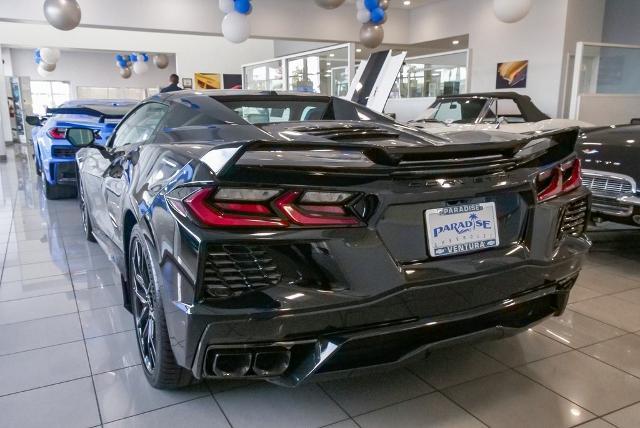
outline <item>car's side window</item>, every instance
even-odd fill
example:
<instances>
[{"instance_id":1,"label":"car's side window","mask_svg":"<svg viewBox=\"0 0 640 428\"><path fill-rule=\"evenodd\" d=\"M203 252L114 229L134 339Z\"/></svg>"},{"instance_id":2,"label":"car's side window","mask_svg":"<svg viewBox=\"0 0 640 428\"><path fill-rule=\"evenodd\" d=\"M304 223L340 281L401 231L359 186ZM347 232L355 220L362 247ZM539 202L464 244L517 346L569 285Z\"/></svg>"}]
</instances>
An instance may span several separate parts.
<instances>
[{"instance_id":1,"label":"car's side window","mask_svg":"<svg viewBox=\"0 0 640 428\"><path fill-rule=\"evenodd\" d=\"M113 147L121 147L130 144L140 143L146 141L152 136L168 109L166 105L152 102L139 107L135 112L124 121L118 129L113 142Z\"/></svg>"}]
</instances>

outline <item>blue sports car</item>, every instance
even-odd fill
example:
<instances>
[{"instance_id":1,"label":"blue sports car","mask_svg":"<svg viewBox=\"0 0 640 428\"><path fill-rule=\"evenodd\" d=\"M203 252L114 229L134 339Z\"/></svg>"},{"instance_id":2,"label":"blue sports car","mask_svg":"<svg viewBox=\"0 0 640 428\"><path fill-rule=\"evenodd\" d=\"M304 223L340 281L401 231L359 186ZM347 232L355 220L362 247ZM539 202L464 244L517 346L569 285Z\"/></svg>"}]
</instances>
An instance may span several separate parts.
<instances>
[{"instance_id":1,"label":"blue sports car","mask_svg":"<svg viewBox=\"0 0 640 428\"><path fill-rule=\"evenodd\" d=\"M33 116L27 117L27 122L36 127L32 130L32 136L34 147L34 158L37 172L41 175L45 194L48 199L58 199L76 196L76 177L75 156L76 148L67 141L66 130L71 127L78 128L88 128L94 130L96 143L104 145L121 119L138 103L133 100L108 100L86 99L70 101L55 108L47 108L47 116L43 118Z\"/></svg>"}]
</instances>

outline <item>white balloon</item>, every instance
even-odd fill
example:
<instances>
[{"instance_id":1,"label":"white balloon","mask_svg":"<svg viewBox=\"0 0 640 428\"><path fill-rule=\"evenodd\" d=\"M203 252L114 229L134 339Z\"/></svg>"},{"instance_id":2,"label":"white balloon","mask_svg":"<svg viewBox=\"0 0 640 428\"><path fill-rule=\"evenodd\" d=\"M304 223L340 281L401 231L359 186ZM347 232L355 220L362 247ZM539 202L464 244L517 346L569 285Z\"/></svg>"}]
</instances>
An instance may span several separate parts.
<instances>
[{"instance_id":1,"label":"white balloon","mask_svg":"<svg viewBox=\"0 0 640 428\"><path fill-rule=\"evenodd\" d=\"M133 71L137 74L142 74L148 71L149 68L147 63L140 60L133 64Z\"/></svg>"},{"instance_id":2,"label":"white balloon","mask_svg":"<svg viewBox=\"0 0 640 428\"><path fill-rule=\"evenodd\" d=\"M49 77L52 73L52 72L45 70L42 66L38 66L37 71L40 76L44 78Z\"/></svg>"},{"instance_id":3,"label":"white balloon","mask_svg":"<svg viewBox=\"0 0 640 428\"><path fill-rule=\"evenodd\" d=\"M219 0L219 9L226 14L230 13L234 11L234 0Z\"/></svg>"},{"instance_id":4,"label":"white balloon","mask_svg":"<svg viewBox=\"0 0 640 428\"><path fill-rule=\"evenodd\" d=\"M499 20L506 23L514 23L524 18L529 12L532 6L531 0L494 0L494 13Z\"/></svg>"},{"instance_id":5,"label":"white balloon","mask_svg":"<svg viewBox=\"0 0 640 428\"><path fill-rule=\"evenodd\" d=\"M228 41L235 43L241 43L247 40L250 35L250 24L247 16L243 14L234 11L226 15L223 20L221 27L223 35Z\"/></svg>"},{"instance_id":6,"label":"white balloon","mask_svg":"<svg viewBox=\"0 0 640 428\"><path fill-rule=\"evenodd\" d=\"M356 0L356 6L358 10L367 10L365 4L364 5L364 0Z\"/></svg>"},{"instance_id":7,"label":"white balloon","mask_svg":"<svg viewBox=\"0 0 640 428\"><path fill-rule=\"evenodd\" d=\"M371 19L371 12L366 9L359 9L357 13L357 19L360 23L364 24L370 21Z\"/></svg>"},{"instance_id":8,"label":"white balloon","mask_svg":"<svg viewBox=\"0 0 640 428\"><path fill-rule=\"evenodd\" d=\"M59 60L61 56L61 53L59 49L55 48L49 48L45 47L40 49L40 53L41 59L45 62L49 64L56 64Z\"/></svg>"}]
</instances>

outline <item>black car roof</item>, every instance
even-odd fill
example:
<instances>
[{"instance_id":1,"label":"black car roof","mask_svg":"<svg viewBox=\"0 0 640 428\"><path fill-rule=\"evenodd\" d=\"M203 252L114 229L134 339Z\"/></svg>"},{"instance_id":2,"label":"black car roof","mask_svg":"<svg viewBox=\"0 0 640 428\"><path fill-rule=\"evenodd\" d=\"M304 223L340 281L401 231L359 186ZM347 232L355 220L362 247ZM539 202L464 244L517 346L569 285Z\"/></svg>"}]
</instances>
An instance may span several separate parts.
<instances>
[{"instance_id":1,"label":"black car roof","mask_svg":"<svg viewBox=\"0 0 640 428\"><path fill-rule=\"evenodd\" d=\"M490 92L468 93L452 95L442 95L437 97L437 100L468 98L486 98L509 99L513 100L518 106L527 122L535 122L543 120L550 119L550 117L539 110L531 100L529 96L524 95L511 91L499 91L495 92Z\"/></svg>"}]
</instances>

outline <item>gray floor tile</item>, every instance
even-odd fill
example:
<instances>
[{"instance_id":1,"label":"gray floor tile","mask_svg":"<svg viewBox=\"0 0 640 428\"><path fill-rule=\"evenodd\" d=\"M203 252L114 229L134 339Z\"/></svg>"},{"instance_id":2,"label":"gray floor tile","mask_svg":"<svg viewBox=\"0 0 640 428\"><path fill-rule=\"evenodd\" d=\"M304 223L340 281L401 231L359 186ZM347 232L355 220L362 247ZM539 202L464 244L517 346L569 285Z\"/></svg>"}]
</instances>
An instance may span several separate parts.
<instances>
[{"instance_id":1,"label":"gray floor tile","mask_svg":"<svg viewBox=\"0 0 640 428\"><path fill-rule=\"evenodd\" d=\"M359 428L358 426L354 421L349 419L349 420L342 421L337 423L325 426L324 428Z\"/></svg>"},{"instance_id":2,"label":"gray floor tile","mask_svg":"<svg viewBox=\"0 0 640 428\"><path fill-rule=\"evenodd\" d=\"M69 271L73 274L96 270L100 269L113 267L113 265L109 259L105 255L99 254L101 255L91 255L79 258L70 258L67 260L69 267Z\"/></svg>"},{"instance_id":3,"label":"gray floor tile","mask_svg":"<svg viewBox=\"0 0 640 428\"><path fill-rule=\"evenodd\" d=\"M115 284L120 285L119 278L114 267L110 267L97 270L84 272L71 275L71 279L75 290L77 290L98 287L102 287Z\"/></svg>"},{"instance_id":4,"label":"gray floor tile","mask_svg":"<svg viewBox=\"0 0 640 428\"><path fill-rule=\"evenodd\" d=\"M135 327L134 326L132 315L123 306L114 306L110 307L80 312L80 317L85 337L89 338L111 334L131 330Z\"/></svg>"},{"instance_id":5,"label":"gray floor tile","mask_svg":"<svg viewBox=\"0 0 640 428\"><path fill-rule=\"evenodd\" d=\"M603 296L577 303L569 305L570 309L627 331L634 332L640 330L640 306L633 303L609 296Z\"/></svg>"},{"instance_id":6,"label":"gray floor tile","mask_svg":"<svg viewBox=\"0 0 640 428\"><path fill-rule=\"evenodd\" d=\"M598 266L597 268L585 267L577 281L577 285L605 294L610 294L620 292L631 289L640 287L640 283L636 279L621 275L614 270L603 266Z\"/></svg>"},{"instance_id":7,"label":"gray floor tile","mask_svg":"<svg viewBox=\"0 0 640 428\"><path fill-rule=\"evenodd\" d=\"M218 402L234 428L265 427L294 427L298 428L309 427L319 427L346 419L347 415L315 384L309 384L293 389L284 388L264 383L257 383L250 386L223 392L215 395Z\"/></svg>"},{"instance_id":8,"label":"gray floor tile","mask_svg":"<svg viewBox=\"0 0 640 428\"><path fill-rule=\"evenodd\" d=\"M61 275L43 278L39 278L12 282L3 282L0 286L0 301L4 301L21 299L46 295L64 292L71 292L73 289L69 276L65 275Z\"/></svg>"},{"instance_id":9,"label":"gray floor tile","mask_svg":"<svg viewBox=\"0 0 640 428\"><path fill-rule=\"evenodd\" d=\"M573 348L579 348L618 336L624 335L625 331L603 323L574 311L568 310L561 316L549 318L544 322L534 327L534 330Z\"/></svg>"},{"instance_id":10,"label":"gray floor tile","mask_svg":"<svg viewBox=\"0 0 640 428\"><path fill-rule=\"evenodd\" d=\"M174 428L188 426L195 428L199 427L222 428L230 427L225 417L220 410L213 398L209 396L186 402L117 421L112 423L106 424L104 428L144 428L148 427L161 428Z\"/></svg>"},{"instance_id":11,"label":"gray floor tile","mask_svg":"<svg viewBox=\"0 0 640 428\"><path fill-rule=\"evenodd\" d=\"M74 294L71 292L66 293L61 293L13 301L4 302L0 302L0 325L12 323L22 322L30 320L67 314L77 312Z\"/></svg>"},{"instance_id":12,"label":"gray floor tile","mask_svg":"<svg viewBox=\"0 0 640 428\"><path fill-rule=\"evenodd\" d=\"M461 428L471 428L486 427L482 423L438 392L434 393L385 408L354 418L358 425L362 428L416 427Z\"/></svg>"},{"instance_id":13,"label":"gray floor tile","mask_svg":"<svg viewBox=\"0 0 640 428\"><path fill-rule=\"evenodd\" d=\"M5 325L0 326L0 355L3 355L81 340L83 339L79 318L75 312L71 314Z\"/></svg>"},{"instance_id":14,"label":"gray floor tile","mask_svg":"<svg viewBox=\"0 0 640 428\"><path fill-rule=\"evenodd\" d=\"M58 345L0 357L0 395L13 393L84 377L90 375L84 342L74 342L68 344Z\"/></svg>"},{"instance_id":15,"label":"gray floor tile","mask_svg":"<svg viewBox=\"0 0 640 428\"><path fill-rule=\"evenodd\" d=\"M202 384L180 390L161 390L152 388L147 381L141 365L112 372L105 373L94 376L95 386L102 418L104 423L110 422L154 410L209 395L208 389Z\"/></svg>"},{"instance_id":16,"label":"gray floor tile","mask_svg":"<svg viewBox=\"0 0 640 428\"><path fill-rule=\"evenodd\" d=\"M521 375L510 370L492 375L445 390L444 394L488 425L493 428L509 428L514 426L514 421L518 421L517 425L521 428L548 427L570 427L586 421L594 417L591 413Z\"/></svg>"},{"instance_id":17,"label":"gray floor tile","mask_svg":"<svg viewBox=\"0 0 640 428\"><path fill-rule=\"evenodd\" d=\"M433 391L433 388L409 371L404 369L383 373L379 373L337 380L323 383L322 388L351 416L359 415L392 404L407 400Z\"/></svg>"},{"instance_id":18,"label":"gray floor tile","mask_svg":"<svg viewBox=\"0 0 640 428\"><path fill-rule=\"evenodd\" d=\"M587 300L592 298L597 297L602 295L602 293L583 287L579 286L574 286L570 292L569 303L574 303L580 301Z\"/></svg>"},{"instance_id":19,"label":"gray floor tile","mask_svg":"<svg viewBox=\"0 0 640 428\"><path fill-rule=\"evenodd\" d=\"M572 349L531 330L528 330L515 336L500 340L483 343L477 346L478 349L499 361L511 367L517 366L564 352Z\"/></svg>"},{"instance_id":20,"label":"gray floor tile","mask_svg":"<svg viewBox=\"0 0 640 428\"><path fill-rule=\"evenodd\" d=\"M122 305L123 303L122 287L117 287L112 285L110 286L76 290L76 299L79 311L83 311L108 307L113 306Z\"/></svg>"},{"instance_id":21,"label":"gray floor tile","mask_svg":"<svg viewBox=\"0 0 640 428\"><path fill-rule=\"evenodd\" d=\"M575 428L616 428L615 426L601 419L596 419L581 425Z\"/></svg>"},{"instance_id":22,"label":"gray floor tile","mask_svg":"<svg viewBox=\"0 0 640 428\"><path fill-rule=\"evenodd\" d=\"M26 251L22 253L18 252L11 252L6 254L5 261L5 266L16 266L26 264L31 264L43 262L63 262L66 260L66 256L64 252L52 252L48 250L32 251Z\"/></svg>"},{"instance_id":23,"label":"gray floor tile","mask_svg":"<svg viewBox=\"0 0 640 428\"><path fill-rule=\"evenodd\" d=\"M136 335L134 331L129 331L110 335L87 339L86 344L88 354L91 365L91 369L93 373L100 373L108 371L112 371L139 364L141 362L136 340Z\"/></svg>"},{"instance_id":24,"label":"gray floor tile","mask_svg":"<svg viewBox=\"0 0 640 428\"><path fill-rule=\"evenodd\" d=\"M604 419L613 424L619 428L635 428L640 427L640 403L639 403L605 416Z\"/></svg>"},{"instance_id":25,"label":"gray floor tile","mask_svg":"<svg viewBox=\"0 0 640 428\"><path fill-rule=\"evenodd\" d=\"M593 413L601 415L611 412L633 403L640 401L640 379L634 377L577 351L559 355L518 368L519 371Z\"/></svg>"},{"instance_id":26,"label":"gray floor tile","mask_svg":"<svg viewBox=\"0 0 640 428\"><path fill-rule=\"evenodd\" d=\"M36 428L46 427L51 428L83 428L95 426L101 424L92 383L90 377L8 396L0 397L0 425L5 427Z\"/></svg>"},{"instance_id":27,"label":"gray floor tile","mask_svg":"<svg viewBox=\"0 0 640 428\"><path fill-rule=\"evenodd\" d=\"M631 289L633 290L628 290L624 292L613 294L612 297L618 298L628 302L640 305L640 289ZM640 283L640 279L638 279L639 284Z\"/></svg>"},{"instance_id":28,"label":"gray floor tile","mask_svg":"<svg viewBox=\"0 0 640 428\"><path fill-rule=\"evenodd\" d=\"M444 350L439 350L428 356L425 361L411 365L410 369L419 376L437 389L442 389L507 369L507 367L494 359L470 347L456 347Z\"/></svg>"},{"instance_id":29,"label":"gray floor tile","mask_svg":"<svg viewBox=\"0 0 640 428\"><path fill-rule=\"evenodd\" d=\"M582 349L582 352L586 353L600 360L640 378L640 336L634 334L630 334L625 336L613 339Z\"/></svg>"},{"instance_id":30,"label":"gray floor tile","mask_svg":"<svg viewBox=\"0 0 640 428\"><path fill-rule=\"evenodd\" d=\"M2 282L8 282L26 280L37 278L42 278L59 275L63 275L68 273L68 267L64 261L59 261L55 262L47 262L28 264L17 266L5 267L2 276Z\"/></svg>"}]
</instances>

